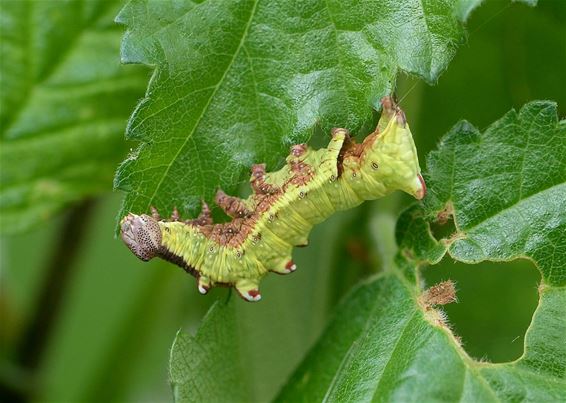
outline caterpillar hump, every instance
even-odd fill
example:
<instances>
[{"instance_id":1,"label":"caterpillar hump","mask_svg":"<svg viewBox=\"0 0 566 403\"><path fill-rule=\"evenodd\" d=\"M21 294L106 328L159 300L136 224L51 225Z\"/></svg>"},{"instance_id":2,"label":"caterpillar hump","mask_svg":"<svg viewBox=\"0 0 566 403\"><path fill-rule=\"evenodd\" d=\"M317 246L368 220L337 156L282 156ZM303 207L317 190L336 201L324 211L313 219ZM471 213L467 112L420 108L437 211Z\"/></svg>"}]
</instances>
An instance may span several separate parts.
<instances>
[{"instance_id":1,"label":"caterpillar hump","mask_svg":"<svg viewBox=\"0 0 566 403\"><path fill-rule=\"evenodd\" d=\"M152 208L151 215L129 213L121 222L121 238L135 255L145 261L157 256L178 265L196 277L199 291L204 295L213 286L233 286L246 301L258 301L262 298L259 289L260 280L269 272L285 275L294 272L297 268L292 259L293 246L306 246L311 228L337 211L352 208L367 200L377 199L397 190L402 190L421 200L425 196L426 187L420 171L415 145L403 112L389 96L382 100L382 115L375 131L358 144L349 135L346 129L333 129L331 141L326 148L314 150L305 144L293 145L284 167L277 171L268 173L264 164L252 165L250 183L253 193L245 200L227 195L220 189L215 198L216 204L233 220L225 223L213 223L208 205L203 202L201 214L195 219L183 221L175 208L170 219L162 219L156 209Z\"/></svg>"}]
</instances>

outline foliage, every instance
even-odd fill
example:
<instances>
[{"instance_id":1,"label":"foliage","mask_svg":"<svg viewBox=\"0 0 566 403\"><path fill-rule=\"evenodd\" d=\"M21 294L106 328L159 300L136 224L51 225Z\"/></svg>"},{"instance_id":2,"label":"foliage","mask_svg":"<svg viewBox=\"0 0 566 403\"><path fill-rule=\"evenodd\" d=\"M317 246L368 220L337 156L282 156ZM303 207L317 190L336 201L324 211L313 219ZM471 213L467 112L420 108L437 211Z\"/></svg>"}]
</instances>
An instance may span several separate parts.
<instances>
[{"instance_id":1,"label":"foliage","mask_svg":"<svg viewBox=\"0 0 566 403\"><path fill-rule=\"evenodd\" d=\"M562 235L566 229L566 200L563 196L566 185L566 121L557 122L556 105L550 102L532 102L519 112L511 111L482 133L465 121L457 125L442 140L438 151L432 152L428 160L430 195L424 207L414 206L401 215L397 230L399 249L394 270L355 290L343 305L321 339L279 397L283 401L332 399L337 400L406 400L417 393L422 400L509 401L513 400L558 401L566 398L566 349L561 336L566 333L566 293L563 287L566 273L566 241ZM447 251L456 260L475 263L485 260L511 260L523 256L531 257L544 276L539 288L540 302L527 335L523 357L511 363L493 364L471 360L450 331L443 314L428 303L419 280L418 267L428 263L437 263ZM433 222L447 219L447 211L452 213L456 231L437 242L432 236L430 226ZM548 170L540 171L541 158L546 158Z\"/></svg>"},{"instance_id":2,"label":"foliage","mask_svg":"<svg viewBox=\"0 0 566 403\"><path fill-rule=\"evenodd\" d=\"M513 110L482 133L466 122L459 123L442 140L437 151L429 155L427 176L431 194L424 206L414 205L401 216L397 229L398 254L387 271L355 289L341 305L320 339L279 395L277 401L369 401L405 401L416 397L428 401L494 401L505 400L558 401L566 398L566 348L562 339L566 331L566 291L566 241L562 235L566 230L566 149L566 121L557 122L555 103L540 101L526 105L518 114ZM453 336L443 312L434 305L450 302L453 296L433 299L424 291L418 270L425 265L438 263L446 252L456 260L475 263L485 260L511 260L523 256L531 257L543 274L543 280L539 287L540 303L528 333L523 356L514 362L502 364L474 361L463 350L457 337ZM456 231L439 240L433 237L430 225L439 221L443 226L452 215ZM540 171L541 158L545 159L547 169ZM203 326L214 326L214 318ZM188 353L176 352L186 358Z\"/></svg>"},{"instance_id":3,"label":"foliage","mask_svg":"<svg viewBox=\"0 0 566 403\"><path fill-rule=\"evenodd\" d=\"M439 16L452 7L451 18L415 18L415 31L399 24L390 30L370 1L343 12L351 1L267 2L271 5L297 5L271 15L261 2L250 20L254 2L240 1L227 11L222 0L131 2L117 19L128 27L122 45L124 62L149 64L156 69L145 97L132 118L127 137L140 142L115 182L129 192L123 208L145 210L150 203L152 177L163 173L174 152L179 152L152 203L167 212L176 204L185 215L194 214L201 194L209 199L217 185L233 191L252 162L268 161L274 169L291 143L304 141L314 132L312 143L325 144L330 125L348 126L363 136L372 123L371 107L381 94L393 88L402 102L423 158L456 121L465 116L484 132L465 124L429 157L429 199L404 213L397 227L402 250L395 260L393 228L399 211L410 199L398 195L334 216L313 230L310 246L293 252L299 269L291 277L266 279L262 304L244 304L220 288L204 298L196 293L194 280L172 266L156 261L143 265L112 237L120 195L101 197L91 219L74 222L87 232L61 293L62 307L52 319L54 331L36 335L46 343L40 366L33 371L21 366L16 353L21 337L29 328L35 311L53 307L36 303L46 284L54 283L48 270L55 254L72 255L71 245L61 241L61 221L45 219L111 187L112 171L128 146L120 139L128 116L147 85L147 67L118 65L119 40L124 28L113 24L120 2L88 0L45 1L5 0L0 8L0 118L2 138L0 148L0 213L3 232L29 232L0 238L0 352L0 400L12 401L4 395L6 384L43 401L168 401L171 397L166 373L171 341L178 334L173 357L190 360L185 365L170 367L178 399L194 384L203 396L225 396L232 389L231 400L267 401L305 396L371 396L375 387L383 397L397 397L425 378L423 396L439 386L438 397L466 399L471 393L486 392L486 399L523 400L562 396L565 354L556 343L564 335L563 242L556 225L563 225L563 217L548 209L562 200L547 197L563 185L562 166L538 151L552 148L522 136L509 138L498 130L484 145L485 127L509 110L536 98L557 100L560 117L566 113L566 97L561 80L565 69L566 3L541 0L537 8L481 0L375 1L416 17L421 6ZM458 304L445 305L448 321L438 308L425 305L426 287L447 278L456 279ZM404 52L403 41L427 42L426 30L442 33L430 66L418 57L428 52ZM539 106L551 128L551 103L538 103L504 119L519 122ZM473 175L487 173L490 162L473 155L480 152L509 165L488 180ZM524 162L538 169L525 171L524 197L520 202L518 166L509 160L524 157ZM533 318L529 301L538 299L533 261L543 274L540 305ZM456 230L448 214L445 226L436 221L437 213L455 200ZM493 216L482 210L470 195L481 187L492 189L484 196ZM205 86L201 79L212 79L219 90L182 96ZM531 234L521 216L526 212L538 214ZM221 299L194 336L190 336L212 303ZM513 361L523 351L521 338L532 319L525 343L529 347L521 360ZM447 166L464 179L449 186ZM375 352L392 340L400 344L377 356ZM150 118L148 114L175 100L180 102ZM510 317L522 319L521 329L510 329ZM217 390L207 391L211 379L223 379ZM483 279L500 288L488 295ZM532 275L525 283L519 258ZM290 47L271 48L264 38L279 46L288 39ZM329 9L338 28L332 38ZM488 231L496 223L506 236ZM463 231L474 238L450 237ZM383 47L356 46L364 41ZM266 35L276 27L283 35ZM414 329L413 344L404 343ZM478 264L451 264L452 259ZM504 124L513 131L527 127ZM503 225L516 218L520 226ZM433 367L432 374L417 369ZM285 16L282 26L275 17ZM195 116L204 111L198 125Z\"/></svg>"},{"instance_id":4,"label":"foliage","mask_svg":"<svg viewBox=\"0 0 566 403\"><path fill-rule=\"evenodd\" d=\"M1 15L0 114L1 138L0 208L3 232L19 232L41 222L72 202L110 190L109 181L112 177L117 161L123 156L125 148L121 136L125 120L136 101L143 93L146 73L140 68L125 69L116 62L121 31L111 22L121 2L100 0L86 2L76 0L67 2L7 1L2 2Z\"/></svg>"}]
</instances>

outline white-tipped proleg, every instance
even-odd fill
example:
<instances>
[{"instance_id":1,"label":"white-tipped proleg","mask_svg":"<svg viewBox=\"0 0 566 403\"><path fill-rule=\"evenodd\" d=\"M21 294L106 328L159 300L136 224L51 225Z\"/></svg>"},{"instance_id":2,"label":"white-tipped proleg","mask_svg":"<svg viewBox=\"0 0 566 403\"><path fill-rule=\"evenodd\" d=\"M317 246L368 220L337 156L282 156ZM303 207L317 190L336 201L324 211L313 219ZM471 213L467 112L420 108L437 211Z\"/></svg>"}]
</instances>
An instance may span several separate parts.
<instances>
[{"instance_id":1,"label":"white-tipped proleg","mask_svg":"<svg viewBox=\"0 0 566 403\"><path fill-rule=\"evenodd\" d=\"M289 274L293 272L297 269L296 265L290 257L281 260L281 262L274 267L274 268L269 271L271 271L278 274Z\"/></svg>"},{"instance_id":2,"label":"white-tipped proleg","mask_svg":"<svg viewBox=\"0 0 566 403\"><path fill-rule=\"evenodd\" d=\"M241 296L241 297L250 302L256 302L261 300L261 295L259 291L259 286L258 282L247 279L239 280L235 285L236 289Z\"/></svg>"},{"instance_id":3,"label":"white-tipped proleg","mask_svg":"<svg viewBox=\"0 0 566 403\"><path fill-rule=\"evenodd\" d=\"M207 294L211 287L211 283L209 278L205 276L200 276L198 279L198 287L199 293L204 294L202 295Z\"/></svg>"}]
</instances>

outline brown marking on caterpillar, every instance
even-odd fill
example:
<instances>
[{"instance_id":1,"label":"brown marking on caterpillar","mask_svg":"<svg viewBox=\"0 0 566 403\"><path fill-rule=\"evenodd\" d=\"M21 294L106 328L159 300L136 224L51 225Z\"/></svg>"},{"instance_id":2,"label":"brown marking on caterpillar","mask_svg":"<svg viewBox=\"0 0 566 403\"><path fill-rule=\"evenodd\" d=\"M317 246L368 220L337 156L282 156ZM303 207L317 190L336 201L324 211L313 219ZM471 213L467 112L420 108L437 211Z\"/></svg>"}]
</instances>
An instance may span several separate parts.
<instances>
[{"instance_id":1,"label":"brown marking on caterpillar","mask_svg":"<svg viewBox=\"0 0 566 403\"><path fill-rule=\"evenodd\" d=\"M191 226L198 227L205 226L213 224L211 213L211 211L207 203L203 199L201 212L196 219L185 220L184 223Z\"/></svg>"},{"instance_id":2,"label":"brown marking on caterpillar","mask_svg":"<svg viewBox=\"0 0 566 403\"><path fill-rule=\"evenodd\" d=\"M171 220L169 221L172 221L176 222L180 220L180 214L177 208L178 207L174 207L171 217Z\"/></svg>"},{"instance_id":3,"label":"brown marking on caterpillar","mask_svg":"<svg viewBox=\"0 0 566 403\"><path fill-rule=\"evenodd\" d=\"M259 195L255 195L256 209L256 214L259 215L269 210L273 204L275 204L280 197L284 193L280 190L273 194Z\"/></svg>"},{"instance_id":4,"label":"brown marking on caterpillar","mask_svg":"<svg viewBox=\"0 0 566 403\"><path fill-rule=\"evenodd\" d=\"M357 143L355 139L348 135L345 139L338 156L337 164L338 172L338 177L341 177L344 169L344 161L349 160L353 160L352 165L361 165L367 151L370 151L377 137L378 128L373 133L365 138L362 143Z\"/></svg>"},{"instance_id":5,"label":"brown marking on caterpillar","mask_svg":"<svg viewBox=\"0 0 566 403\"><path fill-rule=\"evenodd\" d=\"M252 212L248 208L242 199L233 196L229 196L219 188L215 197L215 201L218 206L229 216L233 218L249 216Z\"/></svg>"},{"instance_id":6,"label":"brown marking on caterpillar","mask_svg":"<svg viewBox=\"0 0 566 403\"><path fill-rule=\"evenodd\" d=\"M355 139L349 136L345 140L339 155L338 160L339 165L338 166L339 175L340 177L343 170L344 161L353 160L352 165L362 165L365 157L366 153L372 149L373 145L377 138L378 128L373 133L365 138L362 143L357 143Z\"/></svg>"},{"instance_id":7,"label":"brown marking on caterpillar","mask_svg":"<svg viewBox=\"0 0 566 403\"><path fill-rule=\"evenodd\" d=\"M344 164L343 166L346 151L351 143L352 145L353 140L349 134L349 133L346 129L346 135L341 148L338 155L337 160L337 177L340 178L344 170ZM333 136L340 131L345 129L335 128L331 130Z\"/></svg>"},{"instance_id":8,"label":"brown marking on caterpillar","mask_svg":"<svg viewBox=\"0 0 566 403\"><path fill-rule=\"evenodd\" d=\"M255 195L264 194L274 194L279 190L274 186L265 182L266 166L265 164L254 164L251 169L252 173L251 187Z\"/></svg>"},{"instance_id":9,"label":"brown marking on caterpillar","mask_svg":"<svg viewBox=\"0 0 566 403\"><path fill-rule=\"evenodd\" d=\"M308 149L308 145L304 143L300 143L302 144L293 145L291 148L291 155L298 158L299 157L305 154Z\"/></svg>"},{"instance_id":10,"label":"brown marking on caterpillar","mask_svg":"<svg viewBox=\"0 0 566 403\"><path fill-rule=\"evenodd\" d=\"M252 166L252 178L251 183L254 190L253 203L255 207L254 212L250 210L243 200L233 196L229 196L220 189L216 193L215 202L227 214L234 219L229 223L214 224L210 216L210 209L206 208L206 221L198 219L186 222L194 226L207 238L221 246L240 247L253 232L256 224L262 214L268 211L284 193L290 185L299 186L308 184L314 177L315 173L313 168L298 158L306 152L308 148L306 144L300 144L291 148L291 154L298 159L290 163L293 176L285 182L281 188L265 183L265 164L256 164ZM269 217L271 222L278 217ZM303 191L302 197L306 196ZM205 210L203 205L203 214Z\"/></svg>"},{"instance_id":11,"label":"brown marking on caterpillar","mask_svg":"<svg viewBox=\"0 0 566 403\"><path fill-rule=\"evenodd\" d=\"M406 118L405 114L401 109L397 107L396 114L397 123L402 127L405 128L406 126Z\"/></svg>"},{"instance_id":12,"label":"brown marking on caterpillar","mask_svg":"<svg viewBox=\"0 0 566 403\"><path fill-rule=\"evenodd\" d=\"M227 243L227 245L234 248L238 247L244 243L249 233L253 230L253 226L246 223L251 219L243 219L237 218L232 221L231 226L228 230L233 232L230 232L231 236ZM254 223L255 226L255 220Z\"/></svg>"},{"instance_id":13,"label":"brown marking on caterpillar","mask_svg":"<svg viewBox=\"0 0 566 403\"><path fill-rule=\"evenodd\" d=\"M232 222L206 225L202 225L197 228L204 236L214 241L221 246L228 246L236 248L242 245L254 230L259 217L270 209L284 193L289 185L303 185L308 183L314 176L314 171L310 165L299 161L291 163L294 174L281 188L277 189L269 184L271 192L265 193L262 191L254 195L254 199L255 208L253 212L249 210L242 200L238 198L226 195L221 189L216 193L216 203L229 215L233 218ZM264 181L265 171L265 164L257 164L252 167L252 172L253 178L252 183L263 187L267 185ZM270 220L272 221L278 217L274 217Z\"/></svg>"},{"instance_id":14,"label":"brown marking on caterpillar","mask_svg":"<svg viewBox=\"0 0 566 403\"><path fill-rule=\"evenodd\" d=\"M185 272L197 278L201 275L194 266L188 265L182 257L175 254L171 252L164 247L160 247L158 256L163 259L181 267ZM223 284L218 284L221 285Z\"/></svg>"},{"instance_id":15,"label":"brown marking on caterpillar","mask_svg":"<svg viewBox=\"0 0 566 403\"><path fill-rule=\"evenodd\" d=\"M161 219L160 215L157 209L153 206L151 206L150 209L152 218L156 220L156 221L160 221Z\"/></svg>"},{"instance_id":16,"label":"brown marking on caterpillar","mask_svg":"<svg viewBox=\"0 0 566 403\"><path fill-rule=\"evenodd\" d=\"M291 170L294 174L292 178L290 179L289 183L297 186L301 186L305 185L311 181L315 174L315 173L311 166L307 164L302 161L293 161L291 164Z\"/></svg>"}]
</instances>

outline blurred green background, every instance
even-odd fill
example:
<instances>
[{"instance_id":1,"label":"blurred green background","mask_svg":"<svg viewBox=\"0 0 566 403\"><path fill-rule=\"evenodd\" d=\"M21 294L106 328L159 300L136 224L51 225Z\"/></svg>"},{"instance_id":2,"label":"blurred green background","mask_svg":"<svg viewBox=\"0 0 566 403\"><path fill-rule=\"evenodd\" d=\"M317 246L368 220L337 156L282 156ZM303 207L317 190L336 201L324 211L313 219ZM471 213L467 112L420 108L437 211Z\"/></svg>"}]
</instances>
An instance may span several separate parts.
<instances>
[{"instance_id":1,"label":"blurred green background","mask_svg":"<svg viewBox=\"0 0 566 403\"><path fill-rule=\"evenodd\" d=\"M143 265L113 236L121 195L110 193L112 184L108 182L108 194L74 210L86 221L84 234L76 237L78 244L61 297L61 309L54 314L52 331L36 335L45 343L35 370L23 368L17 348L29 327L43 289L60 279L46 278L73 210L20 235L1 238L0 330L1 349L0 376L2 392L47 401L171 401L167 375L169 348L179 327L193 332L213 300L227 297L226 289L214 289L206 298L197 293L194 279L170 264L156 261ZM512 107L516 108L533 99L550 99L558 102L560 117L566 116L566 0L546 0L534 8L502 1L486 1L472 16L468 25L469 38L434 88L411 77L400 77L397 93L415 135L423 167L427 153L456 122L464 117L482 130ZM392 231L396 216L412 199L398 195L337 215L314 230L309 247L295 250L299 271L290 277L268 276L263 287L265 298L259 305L237 301L241 348L247 353L255 401L264 401L272 398L322 330L334 306L355 283L380 269L376 249ZM492 263L470 266L446 260L423 271L429 285L448 278L457 282L459 302L445 307L455 333L462 338L465 349L475 358L499 362L517 359L522 353L523 337L537 302L537 286L540 276L532 262Z\"/></svg>"}]
</instances>

